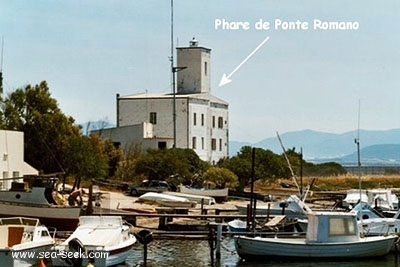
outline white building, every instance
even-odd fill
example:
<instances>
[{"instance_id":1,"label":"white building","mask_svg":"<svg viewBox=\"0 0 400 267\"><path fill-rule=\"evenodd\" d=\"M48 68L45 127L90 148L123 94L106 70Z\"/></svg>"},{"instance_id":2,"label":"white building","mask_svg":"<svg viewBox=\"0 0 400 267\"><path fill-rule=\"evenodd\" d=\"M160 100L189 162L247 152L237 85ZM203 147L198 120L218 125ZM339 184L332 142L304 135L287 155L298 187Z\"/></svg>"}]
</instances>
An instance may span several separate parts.
<instances>
[{"instance_id":1,"label":"white building","mask_svg":"<svg viewBox=\"0 0 400 267\"><path fill-rule=\"evenodd\" d=\"M23 181L22 177L25 175L38 175L38 171L24 161L24 132L0 130L0 168L2 176L0 178L0 190L7 190L11 188L11 183L14 181L22 182Z\"/></svg>"},{"instance_id":2,"label":"white building","mask_svg":"<svg viewBox=\"0 0 400 267\"><path fill-rule=\"evenodd\" d=\"M211 69L210 56L211 49L199 47L196 40L192 40L189 47L183 47L177 48L177 64L179 68L186 67L177 72L177 94L162 94L149 94L145 93L123 96L117 95L117 128L99 130L94 132L104 138L108 137L115 142L119 142L124 149L131 143L141 143L143 151L149 147L156 148L172 148L174 144L173 106L175 102L176 126L176 148L192 148L199 156L203 160L215 163L220 159L228 156L229 127L228 120L228 103L211 95L210 80Z\"/></svg>"}]
</instances>

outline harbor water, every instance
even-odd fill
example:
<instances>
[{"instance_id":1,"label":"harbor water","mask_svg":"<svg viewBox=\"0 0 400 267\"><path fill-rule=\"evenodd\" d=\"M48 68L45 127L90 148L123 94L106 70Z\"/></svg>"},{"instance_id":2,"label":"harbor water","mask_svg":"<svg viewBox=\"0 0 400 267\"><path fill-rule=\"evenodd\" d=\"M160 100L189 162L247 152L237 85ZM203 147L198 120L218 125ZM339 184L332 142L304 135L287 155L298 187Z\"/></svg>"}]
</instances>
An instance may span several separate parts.
<instances>
[{"instance_id":1,"label":"harbor water","mask_svg":"<svg viewBox=\"0 0 400 267\"><path fill-rule=\"evenodd\" d=\"M207 240L193 240L171 239L162 239L160 240L155 240L148 245L147 258L147 265L144 264L143 257L143 246L138 244L134 247L133 252L124 265L118 265L128 267L139 266L157 267L164 266L177 266L182 267L191 266L195 267L206 266L211 266L210 246ZM245 261L240 259L235 250L234 238L225 236L221 242L221 260L214 259L214 266L237 266L250 267L273 266L306 267L335 267L339 265L342 267L359 266L370 267L399 266L399 257L395 252L384 257L369 259L360 259L348 261L322 261L309 262L306 260L293 262L281 261L268 262L266 261Z\"/></svg>"}]
</instances>

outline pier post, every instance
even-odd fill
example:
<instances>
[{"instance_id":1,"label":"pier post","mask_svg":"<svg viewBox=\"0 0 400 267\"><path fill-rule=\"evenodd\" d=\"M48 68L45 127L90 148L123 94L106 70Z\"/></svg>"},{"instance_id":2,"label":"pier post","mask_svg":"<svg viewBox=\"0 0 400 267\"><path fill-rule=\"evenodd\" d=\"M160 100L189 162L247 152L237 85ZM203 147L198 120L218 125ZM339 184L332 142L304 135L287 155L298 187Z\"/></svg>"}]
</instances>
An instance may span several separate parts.
<instances>
[{"instance_id":1,"label":"pier post","mask_svg":"<svg viewBox=\"0 0 400 267\"><path fill-rule=\"evenodd\" d=\"M215 231L210 225L209 229L208 240L210 248L210 254L211 262L211 266L214 266L214 252L215 246L214 248L215 242Z\"/></svg>"},{"instance_id":2,"label":"pier post","mask_svg":"<svg viewBox=\"0 0 400 267\"><path fill-rule=\"evenodd\" d=\"M222 230L222 224L218 224L217 227L217 232L216 249L216 259L220 259L221 257L221 246Z\"/></svg>"}]
</instances>

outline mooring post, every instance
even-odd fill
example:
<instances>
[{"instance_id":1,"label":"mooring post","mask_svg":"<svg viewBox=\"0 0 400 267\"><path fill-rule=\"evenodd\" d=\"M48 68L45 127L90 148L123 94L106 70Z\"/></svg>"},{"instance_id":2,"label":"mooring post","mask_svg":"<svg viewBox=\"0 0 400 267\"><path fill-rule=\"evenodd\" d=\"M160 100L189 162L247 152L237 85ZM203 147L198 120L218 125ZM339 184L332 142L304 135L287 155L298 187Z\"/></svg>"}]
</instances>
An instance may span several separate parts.
<instances>
[{"instance_id":1,"label":"mooring post","mask_svg":"<svg viewBox=\"0 0 400 267\"><path fill-rule=\"evenodd\" d=\"M220 259L221 257L221 246L222 230L222 224L218 224L217 227L217 232L216 249L216 259Z\"/></svg>"},{"instance_id":2,"label":"mooring post","mask_svg":"<svg viewBox=\"0 0 400 267\"><path fill-rule=\"evenodd\" d=\"M215 235L215 231L210 225L209 230L208 240L210 248L210 252L211 266L214 266L214 249Z\"/></svg>"}]
</instances>

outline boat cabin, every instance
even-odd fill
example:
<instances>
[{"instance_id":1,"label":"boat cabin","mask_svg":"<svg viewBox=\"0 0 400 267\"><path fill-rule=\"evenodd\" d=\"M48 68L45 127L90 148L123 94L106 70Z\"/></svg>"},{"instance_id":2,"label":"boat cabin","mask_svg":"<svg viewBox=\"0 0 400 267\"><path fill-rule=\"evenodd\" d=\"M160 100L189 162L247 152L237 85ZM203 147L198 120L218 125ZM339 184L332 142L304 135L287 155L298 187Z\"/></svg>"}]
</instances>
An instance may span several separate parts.
<instances>
[{"instance_id":1,"label":"boat cabin","mask_svg":"<svg viewBox=\"0 0 400 267\"><path fill-rule=\"evenodd\" d=\"M17 245L29 242L39 241L44 239L49 240L53 240L47 228L39 225L39 220L37 219L17 217L13 217L11 218L0 218L0 248L10 248Z\"/></svg>"},{"instance_id":2,"label":"boat cabin","mask_svg":"<svg viewBox=\"0 0 400 267\"><path fill-rule=\"evenodd\" d=\"M307 241L309 243L318 243L341 242L353 242L359 240L360 236L358 228L357 223L356 215L352 213L336 212L313 212L308 214Z\"/></svg>"}]
</instances>

